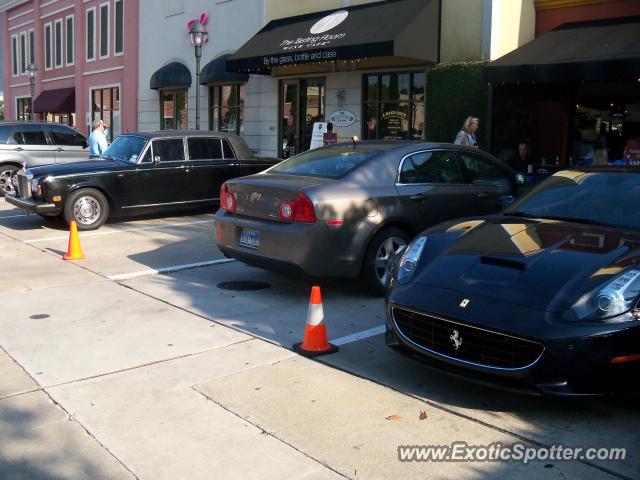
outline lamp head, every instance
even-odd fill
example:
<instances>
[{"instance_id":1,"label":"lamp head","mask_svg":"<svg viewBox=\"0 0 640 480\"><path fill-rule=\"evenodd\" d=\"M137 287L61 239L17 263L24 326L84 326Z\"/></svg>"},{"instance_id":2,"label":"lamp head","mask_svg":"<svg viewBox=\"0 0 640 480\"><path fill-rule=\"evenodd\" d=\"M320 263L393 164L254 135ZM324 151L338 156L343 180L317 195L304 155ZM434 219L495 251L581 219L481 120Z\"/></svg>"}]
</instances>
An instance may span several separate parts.
<instances>
[{"instance_id":1,"label":"lamp head","mask_svg":"<svg viewBox=\"0 0 640 480\"><path fill-rule=\"evenodd\" d=\"M200 47L206 42L207 38L207 31L205 26L196 21L194 21L191 26L190 33L190 38L192 46L196 47Z\"/></svg>"},{"instance_id":2,"label":"lamp head","mask_svg":"<svg viewBox=\"0 0 640 480\"><path fill-rule=\"evenodd\" d=\"M38 69L34 63L29 63L26 67L26 69L30 78L34 78L36 73Z\"/></svg>"}]
</instances>

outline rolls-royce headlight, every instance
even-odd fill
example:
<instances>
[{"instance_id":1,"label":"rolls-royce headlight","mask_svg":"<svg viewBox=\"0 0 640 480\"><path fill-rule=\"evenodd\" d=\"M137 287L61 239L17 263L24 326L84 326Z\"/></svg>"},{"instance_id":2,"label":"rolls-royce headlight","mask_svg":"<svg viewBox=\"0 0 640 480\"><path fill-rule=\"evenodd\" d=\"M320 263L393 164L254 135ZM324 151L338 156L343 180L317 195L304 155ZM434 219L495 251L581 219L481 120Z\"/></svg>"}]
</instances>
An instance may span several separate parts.
<instances>
[{"instance_id":1,"label":"rolls-royce headlight","mask_svg":"<svg viewBox=\"0 0 640 480\"><path fill-rule=\"evenodd\" d=\"M42 195L42 187L40 183L38 178L35 178L31 180L31 187L32 195L38 197Z\"/></svg>"},{"instance_id":2,"label":"rolls-royce headlight","mask_svg":"<svg viewBox=\"0 0 640 480\"><path fill-rule=\"evenodd\" d=\"M426 235L422 235L414 239L405 250L397 266L397 282L400 284L408 283L413 276L416 270L428 237Z\"/></svg>"},{"instance_id":3,"label":"rolls-royce headlight","mask_svg":"<svg viewBox=\"0 0 640 480\"><path fill-rule=\"evenodd\" d=\"M640 315L634 310L640 295L640 269L633 268L617 276L610 282L582 296L570 309L572 320L599 320L611 322L622 322L640 319Z\"/></svg>"}]
</instances>

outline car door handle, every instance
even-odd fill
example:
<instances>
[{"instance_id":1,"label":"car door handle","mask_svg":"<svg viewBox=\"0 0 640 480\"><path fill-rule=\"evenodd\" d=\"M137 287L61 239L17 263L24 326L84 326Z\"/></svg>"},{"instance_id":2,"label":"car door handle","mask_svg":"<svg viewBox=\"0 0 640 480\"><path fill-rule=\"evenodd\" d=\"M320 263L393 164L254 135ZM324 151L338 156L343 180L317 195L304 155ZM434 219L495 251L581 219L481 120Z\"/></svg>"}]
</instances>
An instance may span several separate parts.
<instances>
[{"instance_id":1,"label":"car door handle","mask_svg":"<svg viewBox=\"0 0 640 480\"><path fill-rule=\"evenodd\" d=\"M21 147L18 147L13 150L17 151L21 151L25 150Z\"/></svg>"},{"instance_id":2,"label":"car door handle","mask_svg":"<svg viewBox=\"0 0 640 480\"><path fill-rule=\"evenodd\" d=\"M478 198L480 198L485 199L490 197L490 195L488 193L484 192L478 194Z\"/></svg>"},{"instance_id":3,"label":"car door handle","mask_svg":"<svg viewBox=\"0 0 640 480\"><path fill-rule=\"evenodd\" d=\"M60 152L64 151L63 148L59 147L54 151L59 152Z\"/></svg>"},{"instance_id":4,"label":"car door handle","mask_svg":"<svg viewBox=\"0 0 640 480\"><path fill-rule=\"evenodd\" d=\"M425 194L421 193L413 195L410 196L410 200L417 201L422 201L426 198Z\"/></svg>"}]
</instances>

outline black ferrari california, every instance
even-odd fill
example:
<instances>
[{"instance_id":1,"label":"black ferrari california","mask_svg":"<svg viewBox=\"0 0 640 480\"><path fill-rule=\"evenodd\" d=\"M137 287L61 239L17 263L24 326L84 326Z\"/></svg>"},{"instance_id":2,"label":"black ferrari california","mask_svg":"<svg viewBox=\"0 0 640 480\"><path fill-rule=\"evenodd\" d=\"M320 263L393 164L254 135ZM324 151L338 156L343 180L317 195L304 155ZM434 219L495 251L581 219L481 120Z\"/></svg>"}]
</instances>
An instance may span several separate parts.
<instances>
[{"instance_id":1,"label":"black ferrari california","mask_svg":"<svg viewBox=\"0 0 640 480\"><path fill-rule=\"evenodd\" d=\"M640 373L640 169L636 167L595 167L560 171L540 184L500 214L439 224L416 237L393 264L387 291L386 341L388 346L416 356L447 372L505 386L558 395L583 395L638 392Z\"/></svg>"}]
</instances>

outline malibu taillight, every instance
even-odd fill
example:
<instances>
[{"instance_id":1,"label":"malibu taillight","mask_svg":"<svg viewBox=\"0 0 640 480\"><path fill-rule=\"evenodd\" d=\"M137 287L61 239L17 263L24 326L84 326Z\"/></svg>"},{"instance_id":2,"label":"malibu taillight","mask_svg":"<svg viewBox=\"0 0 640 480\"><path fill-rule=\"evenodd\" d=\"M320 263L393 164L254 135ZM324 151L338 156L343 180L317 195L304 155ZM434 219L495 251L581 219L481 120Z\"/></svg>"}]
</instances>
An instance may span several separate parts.
<instances>
[{"instance_id":1,"label":"malibu taillight","mask_svg":"<svg viewBox=\"0 0 640 480\"><path fill-rule=\"evenodd\" d=\"M221 208L227 211L232 212L236 211L236 200L235 195L229 192L226 183L221 186L220 195L220 204Z\"/></svg>"},{"instance_id":2,"label":"malibu taillight","mask_svg":"<svg viewBox=\"0 0 640 480\"><path fill-rule=\"evenodd\" d=\"M291 200L281 202L279 209L279 219L284 221L310 223L315 223L317 220L312 202L304 193L299 192L295 201Z\"/></svg>"}]
</instances>

